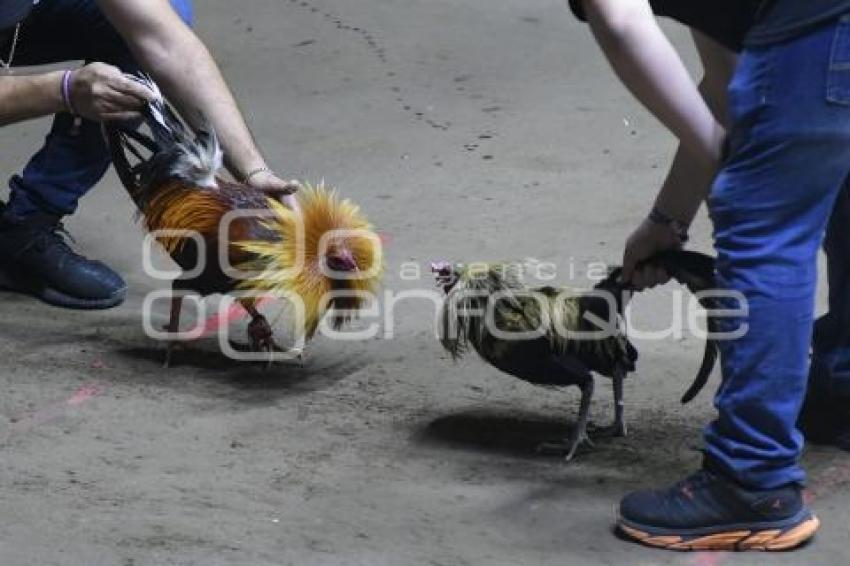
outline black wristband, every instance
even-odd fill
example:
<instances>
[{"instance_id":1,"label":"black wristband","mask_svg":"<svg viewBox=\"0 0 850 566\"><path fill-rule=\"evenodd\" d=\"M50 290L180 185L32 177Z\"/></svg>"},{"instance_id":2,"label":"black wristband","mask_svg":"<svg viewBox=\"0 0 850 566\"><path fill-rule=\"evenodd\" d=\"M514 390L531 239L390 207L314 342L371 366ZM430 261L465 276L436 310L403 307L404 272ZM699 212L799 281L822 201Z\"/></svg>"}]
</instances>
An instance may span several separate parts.
<instances>
[{"instance_id":1,"label":"black wristband","mask_svg":"<svg viewBox=\"0 0 850 566\"><path fill-rule=\"evenodd\" d=\"M665 226L671 229L682 244L686 243L689 239L688 230L690 226L677 220L676 220L660 211L657 207L653 207L649 214L648 219L655 224Z\"/></svg>"}]
</instances>

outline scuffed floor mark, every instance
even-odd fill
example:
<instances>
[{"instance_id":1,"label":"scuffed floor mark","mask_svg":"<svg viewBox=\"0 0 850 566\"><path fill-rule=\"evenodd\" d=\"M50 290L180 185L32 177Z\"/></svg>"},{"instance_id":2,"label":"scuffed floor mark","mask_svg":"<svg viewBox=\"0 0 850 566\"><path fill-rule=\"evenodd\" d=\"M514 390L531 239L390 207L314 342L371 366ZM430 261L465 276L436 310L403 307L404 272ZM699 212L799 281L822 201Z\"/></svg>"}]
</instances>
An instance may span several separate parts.
<instances>
[{"instance_id":1,"label":"scuffed floor mark","mask_svg":"<svg viewBox=\"0 0 850 566\"><path fill-rule=\"evenodd\" d=\"M80 408L92 399L101 395L106 391L106 387L99 383L90 383L82 386L66 399L25 413L20 416L10 418L10 425L4 433L0 434L0 446L11 440L14 436L22 434L66 416L70 409Z\"/></svg>"}]
</instances>

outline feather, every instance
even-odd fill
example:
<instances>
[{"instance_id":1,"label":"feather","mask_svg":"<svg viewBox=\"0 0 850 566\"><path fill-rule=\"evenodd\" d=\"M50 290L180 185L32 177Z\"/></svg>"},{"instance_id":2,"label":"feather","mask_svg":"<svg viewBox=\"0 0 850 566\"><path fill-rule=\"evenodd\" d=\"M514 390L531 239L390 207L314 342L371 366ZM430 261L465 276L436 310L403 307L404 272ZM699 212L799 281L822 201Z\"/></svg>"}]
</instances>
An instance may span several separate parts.
<instances>
[{"instance_id":1,"label":"feather","mask_svg":"<svg viewBox=\"0 0 850 566\"><path fill-rule=\"evenodd\" d=\"M148 75L126 75L152 92L154 96L143 111L144 121L151 135L147 136L138 132L133 124L113 125L109 127L120 134L111 138L112 145L125 150L132 150L131 140L140 143L153 153L152 159L141 163L131 172L136 181L133 196L140 208L144 209L151 193L169 180L176 180L193 187L215 190L219 185L216 175L223 165L223 154L216 132L202 114L198 113L200 126L196 134L185 124L164 98L158 86ZM123 180L129 176L127 171L119 170L124 164L118 159L116 165Z\"/></svg>"},{"instance_id":2,"label":"feather","mask_svg":"<svg viewBox=\"0 0 850 566\"><path fill-rule=\"evenodd\" d=\"M488 363L499 366L495 356L504 355L511 349L523 349L521 340L501 340L494 336L488 322L494 322L500 330L518 332L543 329L550 351L564 359L579 359L587 368L609 377L618 371L634 372L637 353L625 333L623 310L634 289L620 281L621 269L615 268L593 289L611 294L610 298L571 289L550 287L528 288L522 282L521 276L528 261L521 263L472 264L480 267L454 267L458 280L447 296L440 311L439 323L441 345L456 360L474 348ZM663 268L693 293L715 289L714 258L693 252L671 251L661 253L647 261ZM681 400L686 403L693 399L706 384L717 358L717 344L709 339L697 377ZM719 308L717 299L701 298L701 303L708 311ZM716 322L709 317L709 330L716 331ZM486 320L484 314L489 308L491 320Z\"/></svg>"},{"instance_id":3,"label":"feather","mask_svg":"<svg viewBox=\"0 0 850 566\"><path fill-rule=\"evenodd\" d=\"M339 327L350 318L350 312L360 309L376 291L383 273L383 258L380 240L374 233L372 226L356 205L323 185L314 186L307 184L297 194L299 213L294 212L274 199L268 199L269 218L261 220L261 225L278 236L275 240L246 240L235 242L234 246L254 257L238 267L247 271L259 271L256 276L240 282L239 289L258 293L300 298L304 307L306 337L311 338L321 320L329 311L333 319L333 326ZM350 278L334 279L323 272L324 257L322 247L327 245L329 237L343 238L346 249L350 250L360 271ZM332 298L332 292L351 292L348 298Z\"/></svg>"},{"instance_id":4,"label":"feather","mask_svg":"<svg viewBox=\"0 0 850 566\"><path fill-rule=\"evenodd\" d=\"M214 129L199 115L197 132L176 114L147 75L131 77L155 94L143 111L144 129L139 132L135 123L106 123L104 129L117 173L136 204L141 221L186 274L172 283L173 290L194 292L203 296L231 292L252 318L248 331L253 351L272 352L275 346L270 324L256 308L263 297L300 298L304 306L304 319L294 317L296 335L310 339L327 313L336 329L356 315L358 310L372 300L383 271L381 241L353 202L341 199L332 189L308 186L298 194L297 214L256 188L216 177L222 163L222 152ZM172 303L169 332L179 331L180 302ZM343 273L323 271L330 264ZM355 295L329 295L332 291L349 292ZM243 280L229 268L242 270ZM336 247L327 250L319 249L326 243Z\"/></svg>"}]
</instances>

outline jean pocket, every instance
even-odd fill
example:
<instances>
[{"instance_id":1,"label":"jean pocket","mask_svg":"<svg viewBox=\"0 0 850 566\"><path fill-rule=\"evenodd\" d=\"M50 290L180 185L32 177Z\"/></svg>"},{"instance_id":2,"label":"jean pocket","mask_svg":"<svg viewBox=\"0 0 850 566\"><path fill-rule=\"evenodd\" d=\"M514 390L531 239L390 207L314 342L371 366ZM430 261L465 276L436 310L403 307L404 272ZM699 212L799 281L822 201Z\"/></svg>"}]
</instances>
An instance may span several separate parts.
<instances>
[{"instance_id":1,"label":"jean pocket","mask_svg":"<svg viewBox=\"0 0 850 566\"><path fill-rule=\"evenodd\" d=\"M850 17L843 16L836 29L830 60L827 84L827 101L831 103L850 106Z\"/></svg>"}]
</instances>

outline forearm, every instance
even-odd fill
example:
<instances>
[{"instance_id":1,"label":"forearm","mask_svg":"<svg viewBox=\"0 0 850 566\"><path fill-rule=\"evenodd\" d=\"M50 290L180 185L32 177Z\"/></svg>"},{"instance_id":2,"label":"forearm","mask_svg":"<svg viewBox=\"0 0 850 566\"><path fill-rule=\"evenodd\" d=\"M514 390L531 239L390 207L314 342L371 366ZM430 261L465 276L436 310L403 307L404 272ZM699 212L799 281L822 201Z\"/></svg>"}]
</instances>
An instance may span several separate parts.
<instances>
[{"instance_id":1,"label":"forearm","mask_svg":"<svg viewBox=\"0 0 850 566\"><path fill-rule=\"evenodd\" d=\"M706 168L690 153L680 146L670 171L655 202L655 206L666 215L687 225L691 223L703 201L707 198L717 172L715 167ZM705 70L705 76L699 87L700 94L717 121L727 128L728 116L727 88L738 62L735 54L701 34L694 32L694 40Z\"/></svg>"},{"instance_id":2,"label":"forearm","mask_svg":"<svg viewBox=\"0 0 850 566\"><path fill-rule=\"evenodd\" d=\"M0 77L0 126L35 118L56 113L65 110L61 94L62 71L30 76L14 76Z\"/></svg>"},{"instance_id":3,"label":"forearm","mask_svg":"<svg viewBox=\"0 0 850 566\"><path fill-rule=\"evenodd\" d=\"M690 224L696 215L702 203L707 197L716 174L715 170L704 167L691 153L680 146L676 154L670 170L655 201L656 208L668 216L686 225Z\"/></svg>"},{"instance_id":4,"label":"forearm","mask_svg":"<svg viewBox=\"0 0 850 566\"><path fill-rule=\"evenodd\" d=\"M586 0L585 5L593 32L616 73L627 87L683 144L683 148L705 167L713 167L719 159L723 130L704 101L686 68L673 47L658 26L647 2L640 0Z\"/></svg>"},{"instance_id":5,"label":"forearm","mask_svg":"<svg viewBox=\"0 0 850 566\"><path fill-rule=\"evenodd\" d=\"M225 154L225 164L235 177L242 178L251 171L266 166L266 162L258 149L237 105L217 66L206 48L195 35L187 31L168 38L167 43L153 41L142 44L138 56L143 67L147 69L185 116L194 120L199 112L214 127Z\"/></svg>"},{"instance_id":6,"label":"forearm","mask_svg":"<svg viewBox=\"0 0 850 566\"><path fill-rule=\"evenodd\" d=\"M123 37L143 69L150 73L186 118L195 122L199 112L215 129L225 153L225 163L237 178L253 170L265 166L265 162L256 145L231 93L210 53L188 26L180 19L167 0L97 0L107 17Z\"/></svg>"}]
</instances>

